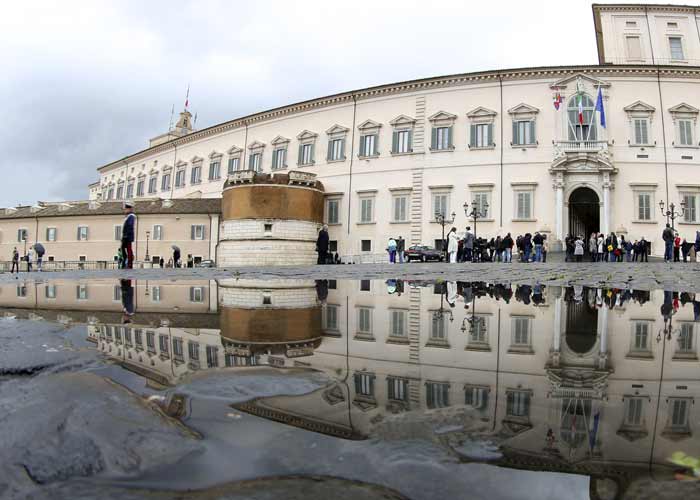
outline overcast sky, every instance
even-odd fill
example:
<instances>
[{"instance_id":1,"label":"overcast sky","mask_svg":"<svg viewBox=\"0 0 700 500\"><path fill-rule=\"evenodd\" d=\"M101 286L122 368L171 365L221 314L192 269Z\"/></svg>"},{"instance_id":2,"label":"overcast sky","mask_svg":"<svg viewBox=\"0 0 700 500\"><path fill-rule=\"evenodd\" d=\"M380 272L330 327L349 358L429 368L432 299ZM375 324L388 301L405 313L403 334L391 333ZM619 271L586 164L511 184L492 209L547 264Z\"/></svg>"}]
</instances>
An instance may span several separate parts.
<instances>
[{"instance_id":1,"label":"overcast sky","mask_svg":"<svg viewBox=\"0 0 700 500\"><path fill-rule=\"evenodd\" d=\"M148 139L167 130L172 105L181 111L187 85L191 84L190 109L198 114L197 129L253 112L301 100L362 87L410 79L482 70L547 65L596 64L597 58L590 1L456 0L358 0L343 3L331 0L169 1L44 1L4 2L0 16L0 89L3 125L0 131L0 207L33 203L37 200L86 199L88 184L97 180L97 167L146 147Z\"/></svg>"}]
</instances>

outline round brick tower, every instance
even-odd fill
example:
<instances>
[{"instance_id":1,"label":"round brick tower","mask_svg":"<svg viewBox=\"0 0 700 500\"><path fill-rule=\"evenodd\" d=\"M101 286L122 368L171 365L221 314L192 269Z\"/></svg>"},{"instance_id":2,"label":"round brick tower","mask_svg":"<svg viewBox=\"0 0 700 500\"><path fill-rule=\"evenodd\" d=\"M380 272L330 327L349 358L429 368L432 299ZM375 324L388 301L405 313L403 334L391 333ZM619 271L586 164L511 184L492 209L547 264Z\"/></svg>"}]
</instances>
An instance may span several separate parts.
<instances>
[{"instance_id":1,"label":"round brick tower","mask_svg":"<svg viewBox=\"0 0 700 500\"><path fill-rule=\"evenodd\" d=\"M304 265L316 263L315 243L323 220L323 187L314 174L294 171L272 175L257 173L253 171L239 171L229 176L222 193L222 228L218 251L218 266L262 265Z\"/></svg>"}]
</instances>

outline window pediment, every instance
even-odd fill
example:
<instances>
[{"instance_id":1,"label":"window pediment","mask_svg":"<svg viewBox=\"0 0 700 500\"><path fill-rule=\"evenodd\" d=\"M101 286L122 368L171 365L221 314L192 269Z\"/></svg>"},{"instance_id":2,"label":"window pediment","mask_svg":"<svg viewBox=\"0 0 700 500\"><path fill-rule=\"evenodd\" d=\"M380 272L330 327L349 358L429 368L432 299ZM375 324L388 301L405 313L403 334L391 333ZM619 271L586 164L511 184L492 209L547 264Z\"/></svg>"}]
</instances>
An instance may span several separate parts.
<instances>
[{"instance_id":1,"label":"window pediment","mask_svg":"<svg viewBox=\"0 0 700 500\"><path fill-rule=\"evenodd\" d=\"M216 151L212 151L209 156L210 159L216 159L221 158L222 154Z\"/></svg>"},{"instance_id":2,"label":"window pediment","mask_svg":"<svg viewBox=\"0 0 700 500\"><path fill-rule=\"evenodd\" d=\"M697 119L698 114L700 110L686 103L682 103L672 107L668 110L674 120L678 119L687 118Z\"/></svg>"},{"instance_id":3,"label":"window pediment","mask_svg":"<svg viewBox=\"0 0 700 500\"><path fill-rule=\"evenodd\" d=\"M203 162L203 158L198 156L195 156L191 158L190 162L193 164L199 163Z\"/></svg>"},{"instance_id":4,"label":"window pediment","mask_svg":"<svg viewBox=\"0 0 700 500\"><path fill-rule=\"evenodd\" d=\"M261 142L256 140L248 146L248 149L251 150L261 149L265 147L265 143Z\"/></svg>"},{"instance_id":5,"label":"window pediment","mask_svg":"<svg viewBox=\"0 0 700 500\"><path fill-rule=\"evenodd\" d=\"M523 115L530 116L536 115L539 111L539 109L533 106L529 105L525 103L521 103L516 106L508 110L507 112L515 118L523 116Z\"/></svg>"},{"instance_id":6,"label":"window pediment","mask_svg":"<svg viewBox=\"0 0 700 500\"><path fill-rule=\"evenodd\" d=\"M628 114L628 117L637 116L649 117L656 109L652 106L641 101L637 101L634 103L624 107L624 111Z\"/></svg>"},{"instance_id":7,"label":"window pediment","mask_svg":"<svg viewBox=\"0 0 700 500\"><path fill-rule=\"evenodd\" d=\"M341 126L341 125L336 124L329 128L326 132L326 134L331 136L336 135L344 135L348 133L349 132L349 128Z\"/></svg>"},{"instance_id":8,"label":"window pediment","mask_svg":"<svg viewBox=\"0 0 700 500\"><path fill-rule=\"evenodd\" d=\"M180 160L178 160L175 165L176 168L183 167L187 165L187 162Z\"/></svg>"},{"instance_id":9,"label":"window pediment","mask_svg":"<svg viewBox=\"0 0 700 500\"><path fill-rule=\"evenodd\" d=\"M152 168L149 172L150 175L156 175L158 174L158 170L154 168Z\"/></svg>"},{"instance_id":10,"label":"window pediment","mask_svg":"<svg viewBox=\"0 0 700 500\"><path fill-rule=\"evenodd\" d=\"M307 141L307 142L315 140L318 136L319 135L315 133L308 130L304 130L299 134L297 136L297 140L302 141Z\"/></svg>"},{"instance_id":11,"label":"window pediment","mask_svg":"<svg viewBox=\"0 0 700 500\"><path fill-rule=\"evenodd\" d=\"M468 118L473 121L493 121L497 114L496 111L491 110L487 108L479 106L466 114Z\"/></svg>"},{"instance_id":12,"label":"window pediment","mask_svg":"<svg viewBox=\"0 0 700 500\"><path fill-rule=\"evenodd\" d=\"M557 90L566 89L570 85L574 88L580 78L583 82L583 83L596 88L601 87L606 88L610 87L610 83L606 81L595 78L584 73L577 73L575 74L558 80L550 85L550 89Z\"/></svg>"},{"instance_id":13,"label":"window pediment","mask_svg":"<svg viewBox=\"0 0 700 500\"><path fill-rule=\"evenodd\" d=\"M277 136L271 141L271 145L276 146L282 146L287 145L290 141L291 140L282 136ZM254 143L252 144L251 144L250 148L253 149L253 144L256 144Z\"/></svg>"},{"instance_id":14,"label":"window pediment","mask_svg":"<svg viewBox=\"0 0 700 500\"><path fill-rule=\"evenodd\" d=\"M405 115L400 115L395 118L389 122L391 126L398 127L407 127L414 126L417 121L413 118L409 117Z\"/></svg>"},{"instance_id":15,"label":"window pediment","mask_svg":"<svg viewBox=\"0 0 700 500\"><path fill-rule=\"evenodd\" d=\"M379 130L377 129L381 128L382 124L374 121L370 119L366 120L358 126L358 130L365 132L374 131Z\"/></svg>"},{"instance_id":16,"label":"window pediment","mask_svg":"<svg viewBox=\"0 0 700 500\"><path fill-rule=\"evenodd\" d=\"M457 116L451 113L444 111L439 111L429 117L428 116L428 120L434 124L437 123L453 123L457 118Z\"/></svg>"},{"instance_id":17,"label":"window pediment","mask_svg":"<svg viewBox=\"0 0 700 500\"><path fill-rule=\"evenodd\" d=\"M237 155L241 153L242 151L242 149L234 145L229 149L228 149L227 153L230 155Z\"/></svg>"}]
</instances>

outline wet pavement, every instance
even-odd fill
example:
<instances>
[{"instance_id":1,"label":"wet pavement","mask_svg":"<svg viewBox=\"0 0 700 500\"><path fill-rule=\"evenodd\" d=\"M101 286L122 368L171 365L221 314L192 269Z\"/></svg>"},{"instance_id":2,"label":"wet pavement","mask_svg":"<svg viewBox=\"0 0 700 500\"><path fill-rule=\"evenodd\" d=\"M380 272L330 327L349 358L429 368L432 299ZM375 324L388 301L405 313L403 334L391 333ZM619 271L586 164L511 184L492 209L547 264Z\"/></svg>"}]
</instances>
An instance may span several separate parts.
<instances>
[{"instance_id":1,"label":"wet pavement","mask_svg":"<svg viewBox=\"0 0 700 500\"><path fill-rule=\"evenodd\" d=\"M204 278L193 273L184 280L119 279L24 281L0 284L0 497L5 498L369 498L479 498L490 499L679 498L700 495L698 439L700 380L697 342L700 300L691 289L598 288L544 285L542 281L520 282L412 279L260 279Z\"/></svg>"},{"instance_id":2,"label":"wet pavement","mask_svg":"<svg viewBox=\"0 0 700 500\"><path fill-rule=\"evenodd\" d=\"M434 263L377 264L373 263L345 265L305 266L284 266L220 268L108 270L100 271L80 270L42 273L0 274L0 284L51 279L85 280L96 279L182 280L261 279L388 279L427 280L444 279L512 284L533 284L537 282L547 285L631 288L647 290L664 289L671 290L700 291L700 263L694 262L665 263L655 259L648 263L634 262L628 263L586 262L578 263L564 262L560 256L551 259L546 263L464 263L456 264Z\"/></svg>"}]
</instances>

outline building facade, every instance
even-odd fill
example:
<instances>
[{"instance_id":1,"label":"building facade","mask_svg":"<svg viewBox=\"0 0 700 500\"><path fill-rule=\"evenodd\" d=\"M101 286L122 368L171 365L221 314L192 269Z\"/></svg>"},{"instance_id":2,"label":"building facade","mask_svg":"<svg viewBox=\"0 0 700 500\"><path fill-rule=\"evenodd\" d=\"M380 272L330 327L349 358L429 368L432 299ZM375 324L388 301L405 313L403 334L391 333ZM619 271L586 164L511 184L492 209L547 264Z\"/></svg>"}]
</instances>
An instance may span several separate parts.
<instances>
[{"instance_id":1,"label":"building facade","mask_svg":"<svg viewBox=\"0 0 700 500\"><path fill-rule=\"evenodd\" d=\"M324 219L330 226L332 245L343 256L382 254L388 237L401 235L411 243L431 244L442 236L435 214L455 215L454 225L461 229L470 224L463 206L475 202L484 214L477 224L482 236L540 231L559 243L568 233L616 232L634 240L643 237L652 242L653 253L660 253L660 233L667 220L658 204L685 203L686 211L675 223L682 236L693 239L700 226L700 186L694 174L700 164L698 130L700 67L699 10L694 7L647 5L593 5L600 65L500 70L411 81L358 90L273 109L193 132L184 114L176 137L99 168L100 181L90 186L91 199L214 197L220 197L227 175L242 169L269 172L296 170L314 173L325 187Z\"/></svg>"}]
</instances>

